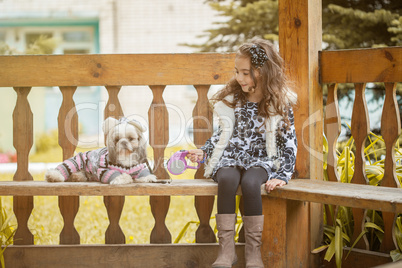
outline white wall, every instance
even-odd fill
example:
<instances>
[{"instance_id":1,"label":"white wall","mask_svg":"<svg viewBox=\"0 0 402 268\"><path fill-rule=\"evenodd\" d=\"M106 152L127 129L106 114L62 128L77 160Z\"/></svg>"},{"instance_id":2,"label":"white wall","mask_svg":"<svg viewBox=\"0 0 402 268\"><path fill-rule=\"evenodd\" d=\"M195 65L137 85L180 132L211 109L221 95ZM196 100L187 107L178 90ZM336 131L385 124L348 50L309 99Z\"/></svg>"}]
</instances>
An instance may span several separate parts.
<instances>
[{"instance_id":1,"label":"white wall","mask_svg":"<svg viewBox=\"0 0 402 268\"><path fill-rule=\"evenodd\" d=\"M178 45L182 43L201 43L207 39L196 38L205 30L213 27L212 23L220 18L203 0L79 0L57 0L53 1L45 0L0 0L0 20L35 18L43 19L56 18L62 18L69 19L91 17L99 17L99 29L100 53L188 53L195 52L193 48ZM176 140L183 132L182 128L186 126L196 101L196 92L194 88L188 87L168 87L164 95L166 104L176 107L180 107L180 112L169 109L170 114L170 120L176 127L171 130L171 141ZM125 114L130 116L137 115L147 121L149 106L152 100L152 92L144 86L139 94L138 88L134 91L132 87L123 87L119 97ZM102 101L106 102L107 98L106 90L102 90ZM182 115L186 117L182 123ZM100 126L102 122L95 122ZM93 136L88 138L93 141ZM103 137L102 132L99 139Z\"/></svg>"}]
</instances>

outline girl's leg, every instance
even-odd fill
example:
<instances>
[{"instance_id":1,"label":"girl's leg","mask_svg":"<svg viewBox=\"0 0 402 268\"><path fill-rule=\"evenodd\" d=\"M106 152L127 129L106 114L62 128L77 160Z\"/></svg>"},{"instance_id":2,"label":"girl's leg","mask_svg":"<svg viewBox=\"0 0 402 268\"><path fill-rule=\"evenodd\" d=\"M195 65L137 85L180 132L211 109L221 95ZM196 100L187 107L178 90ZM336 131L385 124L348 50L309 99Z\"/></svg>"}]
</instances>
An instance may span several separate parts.
<instances>
[{"instance_id":1,"label":"girl's leg","mask_svg":"<svg viewBox=\"0 0 402 268\"><path fill-rule=\"evenodd\" d=\"M240 180L241 173L236 167L225 167L218 170L215 178L218 183L218 200L217 204L218 212L216 215L216 220L219 242L219 247L217 259L212 265L212 267L230 267L237 262L237 256L235 250L235 243L234 239L235 231L235 225L237 220L237 216L235 213L235 199L236 193Z\"/></svg>"},{"instance_id":2,"label":"girl's leg","mask_svg":"<svg viewBox=\"0 0 402 268\"><path fill-rule=\"evenodd\" d=\"M235 167L224 167L219 169L216 175L216 179L218 183L217 208L218 214L231 214L235 213L236 199L236 192L240 183L241 173L239 169Z\"/></svg>"},{"instance_id":3,"label":"girl's leg","mask_svg":"<svg viewBox=\"0 0 402 268\"><path fill-rule=\"evenodd\" d=\"M267 173L264 168L255 167L244 171L241 183L244 205L244 211L243 222L245 234L245 253L246 267L264 267L261 255L261 243L264 218L262 214L261 186L267 179Z\"/></svg>"},{"instance_id":4,"label":"girl's leg","mask_svg":"<svg viewBox=\"0 0 402 268\"><path fill-rule=\"evenodd\" d=\"M268 177L267 173L265 169L260 167L254 167L244 171L241 181L241 185L243 197L244 207L244 215L249 216L262 215L262 208L261 189L261 185L267 181Z\"/></svg>"}]
</instances>

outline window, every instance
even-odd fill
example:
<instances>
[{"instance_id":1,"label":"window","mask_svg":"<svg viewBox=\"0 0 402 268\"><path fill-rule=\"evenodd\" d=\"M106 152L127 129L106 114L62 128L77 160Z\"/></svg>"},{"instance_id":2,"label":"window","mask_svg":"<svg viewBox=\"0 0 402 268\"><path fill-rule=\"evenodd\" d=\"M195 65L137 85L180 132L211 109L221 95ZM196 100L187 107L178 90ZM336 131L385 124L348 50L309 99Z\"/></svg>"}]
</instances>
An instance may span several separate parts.
<instances>
[{"instance_id":1,"label":"window","mask_svg":"<svg viewBox=\"0 0 402 268\"><path fill-rule=\"evenodd\" d=\"M74 42L91 42L92 40L92 38L91 34L87 31L73 31L69 32L64 32L63 35L63 39L64 41L69 43Z\"/></svg>"}]
</instances>

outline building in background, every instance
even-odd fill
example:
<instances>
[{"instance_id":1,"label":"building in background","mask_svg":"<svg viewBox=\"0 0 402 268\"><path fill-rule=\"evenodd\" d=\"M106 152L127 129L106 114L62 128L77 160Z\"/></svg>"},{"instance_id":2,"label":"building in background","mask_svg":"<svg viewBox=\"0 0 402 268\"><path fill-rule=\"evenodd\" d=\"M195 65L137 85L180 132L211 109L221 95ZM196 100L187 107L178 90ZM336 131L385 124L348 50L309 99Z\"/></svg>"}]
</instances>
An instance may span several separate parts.
<instances>
[{"instance_id":1,"label":"building in background","mask_svg":"<svg viewBox=\"0 0 402 268\"><path fill-rule=\"evenodd\" d=\"M58 46L54 49L53 54L132 53L190 53L195 51L191 48L179 45L182 43L200 43L203 39L197 38L203 31L212 27L212 23L217 20L217 14L202 0L88 0L84 1L72 0L49 1L45 0L0 0L0 42L4 42L12 48L22 52L40 36L52 37L58 41ZM80 140L82 146L90 147L102 145L101 124L103 120L103 110L107 101L107 93L103 87L79 87L73 97L77 107L82 134ZM170 143L181 143L188 130L182 130L192 124L188 121L196 100L196 91L192 86L168 87L164 95L172 122L177 122L177 128L173 128L170 134ZM34 132L36 136L57 128L57 112L61 104L62 99L59 88L33 88L28 96L34 116ZM119 96L125 115L147 122L149 106L152 101L152 92L138 94L138 87L123 87ZM12 88L0 88L2 96L0 109L3 124L0 130L0 150L6 151L13 150L12 141L12 114L17 96Z\"/></svg>"}]
</instances>

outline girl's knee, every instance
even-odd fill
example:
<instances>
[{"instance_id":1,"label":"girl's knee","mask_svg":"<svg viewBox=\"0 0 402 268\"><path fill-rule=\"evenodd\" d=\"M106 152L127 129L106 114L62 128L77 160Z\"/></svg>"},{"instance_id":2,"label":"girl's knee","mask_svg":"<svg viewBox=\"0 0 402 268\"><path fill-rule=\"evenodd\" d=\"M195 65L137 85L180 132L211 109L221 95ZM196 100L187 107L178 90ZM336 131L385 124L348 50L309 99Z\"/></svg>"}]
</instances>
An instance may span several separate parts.
<instances>
[{"instance_id":1,"label":"girl's knee","mask_svg":"<svg viewBox=\"0 0 402 268\"><path fill-rule=\"evenodd\" d=\"M241 175L238 169L234 167L224 167L219 169L216 175L217 182L220 184L221 183L234 183L235 181L240 179L240 175Z\"/></svg>"}]
</instances>

